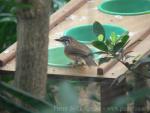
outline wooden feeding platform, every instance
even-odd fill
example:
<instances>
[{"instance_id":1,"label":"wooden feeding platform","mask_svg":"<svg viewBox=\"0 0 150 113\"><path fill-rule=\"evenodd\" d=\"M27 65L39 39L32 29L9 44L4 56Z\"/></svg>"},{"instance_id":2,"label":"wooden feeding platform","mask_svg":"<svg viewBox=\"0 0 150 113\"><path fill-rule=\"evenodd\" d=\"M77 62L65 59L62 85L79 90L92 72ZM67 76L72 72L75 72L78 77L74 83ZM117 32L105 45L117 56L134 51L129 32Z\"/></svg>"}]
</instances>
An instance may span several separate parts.
<instances>
[{"instance_id":1,"label":"wooden feeding platform","mask_svg":"<svg viewBox=\"0 0 150 113\"><path fill-rule=\"evenodd\" d=\"M127 29L129 32L130 38L131 40L127 48L128 50L133 51L132 54L136 56L136 55L140 55L142 56L147 55L150 51L150 14L142 15L129 16L111 15L103 13L97 10L97 6L103 1L101 0L72 0L62 8L55 13L50 17L50 21L49 42L49 47L56 47L60 45L60 43L56 42L54 39L58 38L63 35L63 33L65 30L75 26L86 24L91 24L95 21L98 21L103 24L115 24ZM110 90L106 90L108 86L112 80L118 77L127 71L127 68L125 67L120 63L114 60L112 60L107 63L100 65L100 66L103 70L104 75L100 75L97 71L97 67L86 67L88 66L80 67L66 67L62 67L48 66L48 77L56 78L55 77L67 79L73 79L86 80L91 79L95 81L101 81L102 85L101 86L101 90L103 90L101 94L102 98L102 106L107 106L111 100L111 98L108 102L108 96L106 96L106 92L108 95L112 90L117 93L111 95L113 99L114 98L120 95L125 94L125 92L123 89L122 93L117 94L118 89L115 88ZM16 63L15 59L16 47L16 43L15 43L3 52L0 55L0 66L1 64L0 71L2 75L4 73L15 72L15 67ZM117 86L121 88L124 86L120 85L122 86ZM129 45L134 44L131 46Z\"/></svg>"}]
</instances>

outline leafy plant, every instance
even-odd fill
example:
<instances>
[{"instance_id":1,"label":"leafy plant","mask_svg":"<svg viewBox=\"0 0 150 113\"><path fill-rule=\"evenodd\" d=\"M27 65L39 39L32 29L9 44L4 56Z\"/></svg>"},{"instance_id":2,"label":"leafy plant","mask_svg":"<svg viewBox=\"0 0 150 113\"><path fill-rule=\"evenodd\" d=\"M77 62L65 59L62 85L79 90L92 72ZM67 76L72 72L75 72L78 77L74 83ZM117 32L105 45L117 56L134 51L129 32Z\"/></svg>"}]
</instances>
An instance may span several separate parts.
<instances>
[{"instance_id":1,"label":"leafy plant","mask_svg":"<svg viewBox=\"0 0 150 113\"><path fill-rule=\"evenodd\" d=\"M112 32L110 37L105 37L105 32L101 24L97 22L96 21L93 25L93 30L97 37L97 40L92 42L92 45L100 50L102 52L98 52L101 54L105 54L108 55L102 58L100 58L99 63L100 64L106 61L106 62L113 58L115 58L121 62L124 63L125 58L126 54L124 50L125 46L127 45L129 41L129 37L128 32L126 32L119 36L114 32Z\"/></svg>"},{"instance_id":2,"label":"leafy plant","mask_svg":"<svg viewBox=\"0 0 150 113\"><path fill-rule=\"evenodd\" d=\"M105 62L107 62L111 59L115 59L122 63L125 67L126 66L130 73L130 74L134 79L134 80L131 87L131 83L127 82L127 87L129 87L133 90L129 90L129 95L120 98L113 103L115 104L110 107L115 107L121 107L124 105L129 103L129 100L132 101L130 100L134 101L134 111L135 113L139 106L140 106L141 113L142 111L146 104L145 104L147 100L146 98L149 93L149 88L146 83L146 79L149 78L150 78L149 74L150 62L150 57L142 59L138 57L134 57L133 61L130 63L128 63L127 59L132 57L127 54L133 51L127 51L126 48L127 48L133 45L137 42L139 41L139 40L133 43L129 46L127 47L127 44L130 42L128 32L125 32L119 36L116 33L112 32L110 37L105 37L105 32L102 28L102 26L99 22L99 25L96 21L93 25L93 30L97 36L97 41L96 39L93 43L92 41L92 45L100 50L101 51L94 53L97 54L101 54L99 55L105 54L104 57L100 58L99 60L99 64L101 64ZM126 73L117 78L112 82L111 87L117 83L118 86L120 82L121 82L127 78ZM102 30L102 32L98 31L101 30ZM141 100L142 98L142 101L138 101Z\"/></svg>"}]
</instances>

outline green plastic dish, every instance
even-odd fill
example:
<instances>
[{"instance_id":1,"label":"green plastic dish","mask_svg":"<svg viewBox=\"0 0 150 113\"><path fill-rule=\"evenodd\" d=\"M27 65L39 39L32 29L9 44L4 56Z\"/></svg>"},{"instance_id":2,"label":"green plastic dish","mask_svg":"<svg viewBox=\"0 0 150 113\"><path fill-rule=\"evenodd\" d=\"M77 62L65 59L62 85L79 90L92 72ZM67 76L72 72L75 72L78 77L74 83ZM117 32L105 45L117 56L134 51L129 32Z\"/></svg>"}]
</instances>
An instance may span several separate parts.
<instances>
[{"instance_id":1,"label":"green plastic dish","mask_svg":"<svg viewBox=\"0 0 150 113\"><path fill-rule=\"evenodd\" d=\"M48 51L48 64L49 66L62 67L68 67L71 65L68 65L72 62L74 62L66 56L65 56L64 52L64 48L62 45L61 47L49 48ZM90 49L94 52L98 51L99 50L93 47L90 47ZM95 60L99 59L101 57L98 55L96 55L94 56Z\"/></svg>"},{"instance_id":2,"label":"green plastic dish","mask_svg":"<svg viewBox=\"0 0 150 113\"><path fill-rule=\"evenodd\" d=\"M146 14L150 14L150 0L105 0L105 1L101 3L98 7L98 10L108 14L115 15L121 15L125 16L138 15Z\"/></svg>"},{"instance_id":3,"label":"green plastic dish","mask_svg":"<svg viewBox=\"0 0 150 113\"><path fill-rule=\"evenodd\" d=\"M93 31L92 24L87 24L89 25L83 25L74 27L69 29L64 32L64 35L67 36L71 36L82 43L90 43L95 40L97 39L97 38ZM106 38L109 38L112 32L114 32L118 35L121 35L123 32L128 31L128 30L119 26L114 25L110 24L105 24L103 25L105 32Z\"/></svg>"}]
</instances>

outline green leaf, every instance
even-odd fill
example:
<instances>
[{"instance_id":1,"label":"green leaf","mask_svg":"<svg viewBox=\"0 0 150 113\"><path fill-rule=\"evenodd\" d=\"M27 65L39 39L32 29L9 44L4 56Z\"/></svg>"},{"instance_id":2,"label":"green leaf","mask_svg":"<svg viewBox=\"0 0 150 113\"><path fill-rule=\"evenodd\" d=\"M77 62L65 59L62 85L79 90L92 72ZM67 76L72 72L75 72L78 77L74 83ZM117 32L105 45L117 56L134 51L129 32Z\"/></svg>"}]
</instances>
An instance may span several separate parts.
<instances>
[{"instance_id":1,"label":"green leaf","mask_svg":"<svg viewBox=\"0 0 150 113\"><path fill-rule=\"evenodd\" d=\"M104 41L104 37L101 33L99 36L98 34L98 40L100 41Z\"/></svg>"},{"instance_id":2,"label":"green leaf","mask_svg":"<svg viewBox=\"0 0 150 113\"><path fill-rule=\"evenodd\" d=\"M118 37L118 38L116 42L117 43L121 41L124 37L125 36L129 34L129 32L127 31L123 33Z\"/></svg>"},{"instance_id":3,"label":"green leaf","mask_svg":"<svg viewBox=\"0 0 150 113\"><path fill-rule=\"evenodd\" d=\"M0 18L0 22L13 22L17 23L17 21L15 17L5 17L1 19Z\"/></svg>"},{"instance_id":4,"label":"green leaf","mask_svg":"<svg viewBox=\"0 0 150 113\"><path fill-rule=\"evenodd\" d=\"M107 52L108 51L108 47L107 46L104 42L100 41L95 41L91 43L93 44L92 45L97 48L103 51Z\"/></svg>"},{"instance_id":5,"label":"green leaf","mask_svg":"<svg viewBox=\"0 0 150 113\"><path fill-rule=\"evenodd\" d=\"M4 108L5 109L6 109L12 113L17 112L15 113L20 113L18 112L23 113L35 113L23 107L18 105L11 101L9 100L11 99L6 99L6 98L0 95L0 106Z\"/></svg>"},{"instance_id":6,"label":"green leaf","mask_svg":"<svg viewBox=\"0 0 150 113\"><path fill-rule=\"evenodd\" d=\"M123 42L121 42L117 43L113 48L113 51L116 52L117 52L123 48L124 44Z\"/></svg>"},{"instance_id":7,"label":"green leaf","mask_svg":"<svg viewBox=\"0 0 150 113\"><path fill-rule=\"evenodd\" d=\"M10 13L0 13L0 17L11 17L14 16Z\"/></svg>"},{"instance_id":8,"label":"green leaf","mask_svg":"<svg viewBox=\"0 0 150 113\"><path fill-rule=\"evenodd\" d=\"M105 41L107 46L111 45L111 41L112 40L108 39Z\"/></svg>"},{"instance_id":9,"label":"green leaf","mask_svg":"<svg viewBox=\"0 0 150 113\"><path fill-rule=\"evenodd\" d=\"M3 82L0 82L0 87L1 91L5 91L5 92L9 93L19 99L23 102L31 106L40 111L44 113L47 113L42 111L44 110L44 111L49 109L49 111L50 113L50 108L51 110L52 106L46 102L31 95L30 94L18 89L16 89L16 88L9 85Z\"/></svg>"},{"instance_id":10,"label":"green leaf","mask_svg":"<svg viewBox=\"0 0 150 113\"><path fill-rule=\"evenodd\" d=\"M110 50L112 50L114 46L111 41L110 39L107 39L105 42L107 46L109 49Z\"/></svg>"},{"instance_id":11,"label":"green leaf","mask_svg":"<svg viewBox=\"0 0 150 113\"><path fill-rule=\"evenodd\" d=\"M107 62L113 58L111 57L103 57L105 58L100 58L99 60L99 64L102 64Z\"/></svg>"},{"instance_id":12,"label":"green leaf","mask_svg":"<svg viewBox=\"0 0 150 113\"><path fill-rule=\"evenodd\" d=\"M101 34L104 36L104 40L105 38L105 32L103 27L100 23L96 21L95 23L94 21L93 27L93 31L96 35L97 36Z\"/></svg>"},{"instance_id":13,"label":"green leaf","mask_svg":"<svg viewBox=\"0 0 150 113\"><path fill-rule=\"evenodd\" d=\"M114 32L112 32L110 38L112 42L113 46L115 44L118 38L117 34Z\"/></svg>"},{"instance_id":14,"label":"green leaf","mask_svg":"<svg viewBox=\"0 0 150 113\"><path fill-rule=\"evenodd\" d=\"M121 41L124 45L128 42L129 38L129 35L125 35L124 38L123 36Z\"/></svg>"},{"instance_id":15,"label":"green leaf","mask_svg":"<svg viewBox=\"0 0 150 113\"><path fill-rule=\"evenodd\" d=\"M121 38L120 42L118 42L115 46L114 44L113 51L116 52L125 47L129 40L129 35L125 34L121 35L120 39Z\"/></svg>"}]
</instances>

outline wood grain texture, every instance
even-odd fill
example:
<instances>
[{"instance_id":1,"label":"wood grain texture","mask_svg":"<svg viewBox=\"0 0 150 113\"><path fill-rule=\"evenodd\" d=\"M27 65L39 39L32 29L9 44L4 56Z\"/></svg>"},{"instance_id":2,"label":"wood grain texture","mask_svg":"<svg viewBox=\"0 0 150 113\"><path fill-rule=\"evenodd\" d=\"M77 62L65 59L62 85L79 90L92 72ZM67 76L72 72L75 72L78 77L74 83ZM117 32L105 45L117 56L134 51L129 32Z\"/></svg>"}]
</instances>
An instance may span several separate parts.
<instances>
[{"instance_id":1,"label":"wood grain texture","mask_svg":"<svg viewBox=\"0 0 150 113\"><path fill-rule=\"evenodd\" d=\"M59 43L53 40L56 38L58 38L63 35L63 33L65 30L75 26L86 24L91 24L96 20L103 24L113 24L121 26L129 30L130 34L131 43L132 43L139 39L144 41L139 42L135 45L129 48L133 50L139 45L143 43L146 43L142 48L145 50L149 49L150 51L150 47L147 44L144 40L148 40L147 38L150 33L149 28L150 28L149 24L150 16L149 14L145 15L129 16L118 16L105 14L97 10L97 5L101 3L102 0L85 0L79 1L73 0L64 9L60 9L58 13L56 14L52 15L50 24L55 27L50 30L49 35L49 39L50 39L49 43L49 47L55 47L60 46L60 43ZM61 75L64 74L68 76L74 75L79 76L85 76L83 77L89 76L94 77L98 77L101 75L97 75L96 68L89 69L87 66L80 68L81 67L75 68L63 68L48 66L48 74L57 74ZM102 66L107 67L104 69L105 73L105 74L100 76L102 76L108 78L115 78L120 75L126 71L126 69L122 64L113 61L113 64L109 63ZM80 2L82 5L72 12L69 16L65 16L65 20L64 17L57 26L51 24L54 22L56 22L56 20L59 16L58 17L59 13L67 11L67 7L73 8L71 7L77 7L72 5L73 1L76 5L79 4L75 2ZM9 70L14 71L15 69L15 59L13 59L13 60L6 64L5 66L1 67L1 70ZM141 55L146 54L144 53L146 52L142 51ZM137 49L135 52L139 51ZM58 16L54 16L54 15L56 15Z\"/></svg>"},{"instance_id":2,"label":"wood grain texture","mask_svg":"<svg viewBox=\"0 0 150 113\"><path fill-rule=\"evenodd\" d=\"M9 47L4 51L0 54L0 67L2 67L3 66L14 58L16 54L16 43L15 43Z\"/></svg>"},{"instance_id":3,"label":"wood grain texture","mask_svg":"<svg viewBox=\"0 0 150 113\"><path fill-rule=\"evenodd\" d=\"M65 19L67 18L65 17L67 17L74 12L89 0L72 0L67 4L60 10L59 10L50 17L50 30L53 28Z\"/></svg>"}]
</instances>

